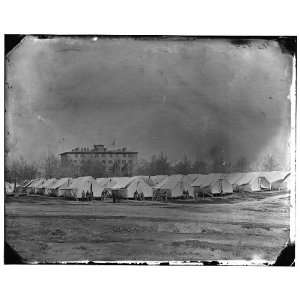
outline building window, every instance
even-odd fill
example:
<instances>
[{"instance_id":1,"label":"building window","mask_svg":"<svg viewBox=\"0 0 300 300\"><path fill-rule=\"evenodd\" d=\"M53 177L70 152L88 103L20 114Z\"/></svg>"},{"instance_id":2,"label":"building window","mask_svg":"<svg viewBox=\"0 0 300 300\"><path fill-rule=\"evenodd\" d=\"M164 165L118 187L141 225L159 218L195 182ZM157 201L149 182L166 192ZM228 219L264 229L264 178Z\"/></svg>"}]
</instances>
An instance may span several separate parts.
<instances>
[{"instance_id":1,"label":"building window","mask_svg":"<svg viewBox=\"0 0 300 300\"><path fill-rule=\"evenodd\" d=\"M105 164L107 162L104 160L102 160L102 163Z\"/></svg>"}]
</instances>

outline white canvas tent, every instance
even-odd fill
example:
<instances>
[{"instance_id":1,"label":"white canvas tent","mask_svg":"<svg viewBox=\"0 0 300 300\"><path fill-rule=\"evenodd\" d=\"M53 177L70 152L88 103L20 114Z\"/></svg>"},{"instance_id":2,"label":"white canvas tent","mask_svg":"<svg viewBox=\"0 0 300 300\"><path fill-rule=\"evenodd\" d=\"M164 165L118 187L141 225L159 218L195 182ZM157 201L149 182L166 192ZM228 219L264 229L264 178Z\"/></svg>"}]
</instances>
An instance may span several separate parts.
<instances>
[{"instance_id":1,"label":"white canvas tent","mask_svg":"<svg viewBox=\"0 0 300 300\"><path fill-rule=\"evenodd\" d=\"M6 195L12 195L14 193L15 187L14 183L5 182L5 191Z\"/></svg>"},{"instance_id":2,"label":"white canvas tent","mask_svg":"<svg viewBox=\"0 0 300 300\"><path fill-rule=\"evenodd\" d=\"M42 194L49 195L49 189L57 180L56 178L52 178L47 180L38 188L42 189L40 191Z\"/></svg>"},{"instance_id":3,"label":"white canvas tent","mask_svg":"<svg viewBox=\"0 0 300 300\"><path fill-rule=\"evenodd\" d=\"M34 193L37 194L43 194L44 190L44 186L47 181L49 180L46 179L41 180L38 184L36 184Z\"/></svg>"},{"instance_id":4,"label":"white canvas tent","mask_svg":"<svg viewBox=\"0 0 300 300\"><path fill-rule=\"evenodd\" d=\"M57 180L50 185L49 185L45 191L45 192L47 195L58 196L63 196L63 193L61 189L68 186L71 183L72 179L73 178L61 178Z\"/></svg>"},{"instance_id":5,"label":"white canvas tent","mask_svg":"<svg viewBox=\"0 0 300 300\"><path fill-rule=\"evenodd\" d=\"M290 175L290 172L284 171L270 171L268 172L260 172L261 175L265 176L265 177L269 182L271 185L276 182L278 181L282 181Z\"/></svg>"},{"instance_id":6,"label":"white canvas tent","mask_svg":"<svg viewBox=\"0 0 300 300\"><path fill-rule=\"evenodd\" d=\"M131 177L115 177L111 179L115 180L114 181L114 184L110 184L111 189L114 190L121 188L128 184L129 182L133 180L133 178Z\"/></svg>"},{"instance_id":7,"label":"white canvas tent","mask_svg":"<svg viewBox=\"0 0 300 300\"><path fill-rule=\"evenodd\" d=\"M92 191L92 187L95 180L94 178L90 176L85 176L87 177L79 177L72 180L71 184L63 188L60 188L64 197L74 199L81 199L82 197L82 193L85 192L90 192Z\"/></svg>"},{"instance_id":8,"label":"white canvas tent","mask_svg":"<svg viewBox=\"0 0 300 300\"><path fill-rule=\"evenodd\" d=\"M237 189L239 191L246 191L251 192L265 190L269 190L271 187L270 183L266 178L263 172L249 172L248 173L244 173L244 175L236 181Z\"/></svg>"},{"instance_id":9,"label":"white canvas tent","mask_svg":"<svg viewBox=\"0 0 300 300\"><path fill-rule=\"evenodd\" d=\"M191 197L193 194L193 190L191 185L192 181L190 177L179 174L180 175L173 175L169 176L166 178L160 183L153 187L153 193L155 196L160 196L166 193L168 198L176 198L185 197L184 192L188 192L188 193Z\"/></svg>"},{"instance_id":10,"label":"white canvas tent","mask_svg":"<svg viewBox=\"0 0 300 300\"><path fill-rule=\"evenodd\" d=\"M206 194L210 195L221 194L229 194L233 192L232 184L227 180L225 175L223 174L216 173L212 173L210 174L205 175L203 174L199 175L197 179L192 183L193 191L196 199L197 198L198 198L202 195Z\"/></svg>"},{"instance_id":11,"label":"white canvas tent","mask_svg":"<svg viewBox=\"0 0 300 300\"><path fill-rule=\"evenodd\" d=\"M224 178L232 185L233 191L237 191L238 190L238 186L237 186L236 182L243 177L245 173L241 172L236 172L232 173L228 173L224 174Z\"/></svg>"},{"instance_id":12,"label":"white canvas tent","mask_svg":"<svg viewBox=\"0 0 300 300\"><path fill-rule=\"evenodd\" d=\"M107 186L111 181L111 179L109 178L97 178L93 183L92 187L93 191L93 194L94 198L101 198L102 196L102 194Z\"/></svg>"},{"instance_id":13,"label":"white canvas tent","mask_svg":"<svg viewBox=\"0 0 300 300\"><path fill-rule=\"evenodd\" d=\"M117 192L118 195L122 198L127 198L131 199L134 198L134 195L136 191L139 195L143 194L144 198L152 198L153 194L153 191L150 185L147 184L141 177L137 176L138 177L126 178L118 182L113 186L112 190Z\"/></svg>"},{"instance_id":14,"label":"white canvas tent","mask_svg":"<svg viewBox=\"0 0 300 300\"><path fill-rule=\"evenodd\" d=\"M204 175L202 174L189 174L187 175L186 175L191 181L192 184L200 175Z\"/></svg>"},{"instance_id":15,"label":"white canvas tent","mask_svg":"<svg viewBox=\"0 0 300 300\"><path fill-rule=\"evenodd\" d=\"M283 179L280 179L272 182L271 185L271 189L274 190L290 190L291 188L291 177L289 172Z\"/></svg>"},{"instance_id":16,"label":"white canvas tent","mask_svg":"<svg viewBox=\"0 0 300 300\"><path fill-rule=\"evenodd\" d=\"M168 177L168 175L157 175L153 176L146 176L148 177L144 179L147 184L153 187L154 186L160 183Z\"/></svg>"},{"instance_id":17,"label":"white canvas tent","mask_svg":"<svg viewBox=\"0 0 300 300\"><path fill-rule=\"evenodd\" d=\"M41 179L34 179L30 181L25 184L24 186L27 193L30 194L34 192L34 185Z\"/></svg>"},{"instance_id":18,"label":"white canvas tent","mask_svg":"<svg viewBox=\"0 0 300 300\"><path fill-rule=\"evenodd\" d=\"M98 178L96 179L94 184L93 185L93 193L95 198L102 198L103 196L107 197L111 196L112 188L118 181L120 177L114 177L110 178Z\"/></svg>"},{"instance_id":19,"label":"white canvas tent","mask_svg":"<svg viewBox=\"0 0 300 300\"><path fill-rule=\"evenodd\" d=\"M30 185L28 185L26 189L28 193L30 193L37 194L39 190L39 186L43 184L45 181L45 179L43 178L39 178L41 179L37 179L33 181Z\"/></svg>"},{"instance_id":20,"label":"white canvas tent","mask_svg":"<svg viewBox=\"0 0 300 300\"><path fill-rule=\"evenodd\" d=\"M97 184L98 182L101 186L105 186L109 181L110 183L111 178L105 177L103 178L96 178Z\"/></svg>"},{"instance_id":21,"label":"white canvas tent","mask_svg":"<svg viewBox=\"0 0 300 300\"><path fill-rule=\"evenodd\" d=\"M104 189L105 191L109 191L110 192L114 186L118 183L123 181L124 179L122 178L129 178L127 177L113 177L108 179L110 180L108 181L103 185L105 186Z\"/></svg>"}]
</instances>

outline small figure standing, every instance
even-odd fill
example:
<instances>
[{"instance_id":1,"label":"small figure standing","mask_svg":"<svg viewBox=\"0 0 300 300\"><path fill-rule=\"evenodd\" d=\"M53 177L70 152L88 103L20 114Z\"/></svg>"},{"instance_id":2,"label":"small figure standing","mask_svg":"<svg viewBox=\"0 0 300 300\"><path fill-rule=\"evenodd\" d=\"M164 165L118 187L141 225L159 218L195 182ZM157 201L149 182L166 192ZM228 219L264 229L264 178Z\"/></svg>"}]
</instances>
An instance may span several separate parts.
<instances>
[{"instance_id":1,"label":"small figure standing","mask_svg":"<svg viewBox=\"0 0 300 300\"><path fill-rule=\"evenodd\" d=\"M86 195L84 191L83 189L82 194L82 199L84 202Z\"/></svg>"},{"instance_id":2,"label":"small figure standing","mask_svg":"<svg viewBox=\"0 0 300 300\"><path fill-rule=\"evenodd\" d=\"M94 200L93 199L93 191L91 191L90 196L90 201Z\"/></svg>"},{"instance_id":3,"label":"small figure standing","mask_svg":"<svg viewBox=\"0 0 300 300\"><path fill-rule=\"evenodd\" d=\"M143 201L144 199L144 195L142 191L140 195L140 200Z\"/></svg>"},{"instance_id":4,"label":"small figure standing","mask_svg":"<svg viewBox=\"0 0 300 300\"><path fill-rule=\"evenodd\" d=\"M168 199L167 195L167 191L165 191L164 194L164 199L166 203Z\"/></svg>"}]
</instances>

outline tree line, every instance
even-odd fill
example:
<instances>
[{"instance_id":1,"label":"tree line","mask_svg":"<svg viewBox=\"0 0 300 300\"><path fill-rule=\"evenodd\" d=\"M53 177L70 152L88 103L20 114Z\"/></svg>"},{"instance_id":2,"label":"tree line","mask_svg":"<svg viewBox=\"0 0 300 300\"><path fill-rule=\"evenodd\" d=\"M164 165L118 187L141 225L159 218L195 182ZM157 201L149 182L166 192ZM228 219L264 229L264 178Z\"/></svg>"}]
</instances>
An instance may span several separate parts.
<instances>
[{"instance_id":1,"label":"tree line","mask_svg":"<svg viewBox=\"0 0 300 300\"><path fill-rule=\"evenodd\" d=\"M152 156L150 160L143 160L138 162L133 174L131 174L118 166L116 161L111 170L107 171L100 161L90 160L86 160L77 165L70 164L66 165L62 165L60 159L51 154L46 157L39 162L35 162L31 163L27 161L22 157L16 159L5 165L5 180L11 182L21 182L27 179L32 179L40 177L51 178L57 178L70 177L74 178L82 176L91 176L95 178L104 177L120 176L143 175L149 176L156 175L163 175L200 173L204 174L213 173L241 172L256 171L251 169L250 163L246 157L241 157L234 163L225 160L223 157L216 155L213 160L209 162L202 160L190 161L186 155L182 160L172 163L164 153ZM279 164L272 155L267 155L264 160L260 169L262 171L269 171L280 170Z\"/></svg>"},{"instance_id":2,"label":"tree line","mask_svg":"<svg viewBox=\"0 0 300 300\"><path fill-rule=\"evenodd\" d=\"M158 174L163 175L182 174L184 175L196 173L206 174L211 173L222 173L239 172L243 172L258 171L251 168L251 165L247 158L243 156L241 157L234 163L227 161L221 157L217 156L210 162L202 160L197 160L193 162L189 160L187 156L184 156L183 159L175 163L171 163L168 159L167 155L163 153L158 154L160 155L153 155L150 161L144 160L139 163L135 171L136 175L149 175L149 176ZM279 164L272 155L267 155L259 169L261 171L273 171L281 169Z\"/></svg>"},{"instance_id":3,"label":"tree line","mask_svg":"<svg viewBox=\"0 0 300 300\"><path fill-rule=\"evenodd\" d=\"M130 176L129 167L126 165L121 167L117 160L114 162L111 169L107 170L101 162L96 160L84 160L77 164L61 164L61 160L52 153L40 161L31 163L26 161L23 157L21 157L10 162L5 165L5 180L11 182L17 181L18 183L28 179L32 179L40 177L46 178L57 178L70 177L74 178L84 176L91 176L95 178L119 176Z\"/></svg>"}]
</instances>

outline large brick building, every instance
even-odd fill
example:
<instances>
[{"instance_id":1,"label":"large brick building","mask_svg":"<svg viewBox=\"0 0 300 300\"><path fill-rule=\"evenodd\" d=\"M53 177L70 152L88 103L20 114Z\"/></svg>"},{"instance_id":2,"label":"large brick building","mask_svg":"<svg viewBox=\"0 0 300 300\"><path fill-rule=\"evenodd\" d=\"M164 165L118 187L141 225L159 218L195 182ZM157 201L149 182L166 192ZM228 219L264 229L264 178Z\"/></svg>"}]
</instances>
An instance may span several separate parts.
<instances>
[{"instance_id":1,"label":"large brick building","mask_svg":"<svg viewBox=\"0 0 300 300\"><path fill-rule=\"evenodd\" d=\"M61 153L60 156L62 165L65 166L70 164L79 166L83 161L96 161L100 162L107 173L109 174L121 176L131 176L135 167L137 163L137 156L138 152L128 151L125 147L118 149L112 149L110 150L105 148L104 145L94 145L92 149L86 147L73 149L70 151Z\"/></svg>"}]
</instances>

